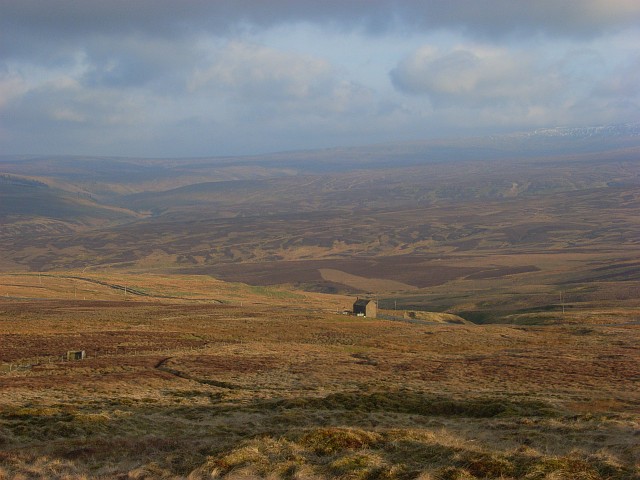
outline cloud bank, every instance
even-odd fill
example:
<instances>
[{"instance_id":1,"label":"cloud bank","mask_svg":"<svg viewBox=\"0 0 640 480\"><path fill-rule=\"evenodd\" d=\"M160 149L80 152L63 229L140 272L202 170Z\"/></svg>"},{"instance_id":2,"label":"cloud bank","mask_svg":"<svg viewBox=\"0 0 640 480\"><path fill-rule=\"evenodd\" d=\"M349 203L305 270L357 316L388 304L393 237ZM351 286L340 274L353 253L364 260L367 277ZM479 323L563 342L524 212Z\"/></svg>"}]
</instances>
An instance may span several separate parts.
<instances>
[{"instance_id":1,"label":"cloud bank","mask_svg":"<svg viewBox=\"0 0 640 480\"><path fill-rule=\"evenodd\" d=\"M191 156L247 153L459 135L554 125L617 123L640 119L640 3L632 0L584 0L517 2L507 0L467 1L269 1L140 0L136 1L6 0L0 7L0 147L6 153L62 153L161 156Z\"/></svg>"}]
</instances>

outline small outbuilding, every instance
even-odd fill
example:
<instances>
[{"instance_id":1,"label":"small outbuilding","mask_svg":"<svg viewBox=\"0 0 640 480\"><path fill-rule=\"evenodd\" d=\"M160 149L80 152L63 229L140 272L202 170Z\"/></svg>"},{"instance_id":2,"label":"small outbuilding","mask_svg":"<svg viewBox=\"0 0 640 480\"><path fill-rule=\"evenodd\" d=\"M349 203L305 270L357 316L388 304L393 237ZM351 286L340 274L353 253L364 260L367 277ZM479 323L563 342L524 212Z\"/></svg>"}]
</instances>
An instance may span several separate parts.
<instances>
[{"instance_id":1,"label":"small outbuilding","mask_svg":"<svg viewBox=\"0 0 640 480\"><path fill-rule=\"evenodd\" d=\"M370 318L376 318L377 314L377 306L375 301L370 299L357 299L353 305L353 314L359 316L364 316Z\"/></svg>"},{"instance_id":2,"label":"small outbuilding","mask_svg":"<svg viewBox=\"0 0 640 480\"><path fill-rule=\"evenodd\" d=\"M84 350L80 351L68 351L67 354L67 361L75 361L82 360L86 358L86 354Z\"/></svg>"}]
</instances>

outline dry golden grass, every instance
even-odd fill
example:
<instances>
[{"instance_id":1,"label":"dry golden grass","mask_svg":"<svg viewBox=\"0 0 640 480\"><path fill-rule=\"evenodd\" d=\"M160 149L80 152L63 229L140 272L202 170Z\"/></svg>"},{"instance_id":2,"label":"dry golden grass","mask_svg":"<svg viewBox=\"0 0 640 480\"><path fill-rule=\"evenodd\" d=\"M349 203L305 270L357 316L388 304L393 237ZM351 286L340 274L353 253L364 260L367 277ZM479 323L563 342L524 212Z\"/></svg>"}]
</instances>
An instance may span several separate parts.
<instances>
[{"instance_id":1,"label":"dry golden grass","mask_svg":"<svg viewBox=\"0 0 640 480\"><path fill-rule=\"evenodd\" d=\"M33 273L0 273L0 298L22 300L40 300L47 299L145 302L156 301L215 303L221 303L233 305L262 304L287 306L300 302L308 306L330 311L336 311L350 305L351 297L308 292L294 291L290 289L270 287L256 287L238 283L223 282L207 275L173 275L118 273L107 270L97 273L90 271L76 271Z\"/></svg>"},{"instance_id":2,"label":"dry golden grass","mask_svg":"<svg viewBox=\"0 0 640 480\"><path fill-rule=\"evenodd\" d=\"M214 303L203 299L213 280L186 278L181 286L191 300L154 299L147 301L0 300L0 478L124 478L471 479L483 478L568 479L635 479L640 475L637 431L639 427L640 327L628 320L640 312L627 309L573 312L571 324L539 326L426 324L364 319L320 311L322 297L267 296L267 292L243 286L241 291L256 302L240 305ZM69 349L85 349L89 358L76 363L58 360ZM169 293L180 279L154 279L151 291ZM126 281L140 285L147 277L130 276Z\"/></svg>"}]
</instances>

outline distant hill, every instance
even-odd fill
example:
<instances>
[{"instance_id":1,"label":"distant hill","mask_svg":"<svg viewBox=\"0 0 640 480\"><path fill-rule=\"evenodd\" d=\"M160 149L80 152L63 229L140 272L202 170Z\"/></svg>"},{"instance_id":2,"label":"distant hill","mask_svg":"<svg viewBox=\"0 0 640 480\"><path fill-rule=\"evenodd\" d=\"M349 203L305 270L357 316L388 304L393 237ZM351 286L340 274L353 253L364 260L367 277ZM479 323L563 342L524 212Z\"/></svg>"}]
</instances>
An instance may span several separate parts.
<instances>
[{"instance_id":1,"label":"distant hill","mask_svg":"<svg viewBox=\"0 0 640 480\"><path fill-rule=\"evenodd\" d=\"M640 123L582 128L550 128L506 135L279 153L257 156L178 159L36 156L0 156L0 270L30 271L94 268L175 274L198 274L257 285L286 284L310 291L387 295L410 309L430 308L467 310L536 308L556 304L561 292L580 302L612 301L629 303L640 297L640 281L630 265L640 256L640 222Z\"/></svg>"},{"instance_id":2,"label":"distant hill","mask_svg":"<svg viewBox=\"0 0 640 480\"><path fill-rule=\"evenodd\" d=\"M616 152L616 156L635 155L640 147L640 122L624 124L573 128L565 127L545 128L516 133L478 137L432 140L354 147L340 147L316 150L284 152L254 156L162 159L66 156L0 156L0 174L40 176L67 181L94 193L128 194L147 191L160 191L196 183L244 180L259 180L305 174L329 174L364 169L415 166L436 162L499 160L604 152Z\"/></svg>"},{"instance_id":3,"label":"distant hill","mask_svg":"<svg viewBox=\"0 0 640 480\"><path fill-rule=\"evenodd\" d=\"M80 191L72 192L51 186L46 182L32 178L8 174L0 174L0 218L5 228L10 224L41 220L52 220L64 222L77 226L98 224L115 221L140 217L135 212L113 206L102 204L94 200L91 195Z\"/></svg>"}]
</instances>

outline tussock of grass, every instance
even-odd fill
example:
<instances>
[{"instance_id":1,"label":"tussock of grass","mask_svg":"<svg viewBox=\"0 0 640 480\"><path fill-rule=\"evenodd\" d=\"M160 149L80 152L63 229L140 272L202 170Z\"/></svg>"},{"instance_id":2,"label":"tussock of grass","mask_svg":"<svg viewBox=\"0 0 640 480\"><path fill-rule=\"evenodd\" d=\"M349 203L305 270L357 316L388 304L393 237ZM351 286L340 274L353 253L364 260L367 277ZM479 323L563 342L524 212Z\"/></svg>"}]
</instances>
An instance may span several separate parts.
<instances>
[{"instance_id":1,"label":"tussock of grass","mask_svg":"<svg viewBox=\"0 0 640 480\"><path fill-rule=\"evenodd\" d=\"M531 480L574 479L592 480L609 479L633 479L633 472L578 453L556 457L543 456L534 452L525 455L518 451L509 453L483 451L481 446L470 447L461 445L441 444L432 438L420 438L403 431L384 431L380 432L354 428L331 427L314 429L280 438L263 437L252 440L224 454L217 459L212 459L198 471L214 473L213 478L237 478L241 475L255 475L261 478L320 478L405 480L417 478L454 479L512 479L519 478Z\"/></svg>"},{"instance_id":2,"label":"tussock of grass","mask_svg":"<svg viewBox=\"0 0 640 480\"><path fill-rule=\"evenodd\" d=\"M63 415L69 418L69 414L64 414L58 409L50 407L31 407L25 406L25 407L14 409L13 410L7 409L0 414L3 418L15 420L30 419L36 419L60 416Z\"/></svg>"},{"instance_id":3,"label":"tussock of grass","mask_svg":"<svg viewBox=\"0 0 640 480\"><path fill-rule=\"evenodd\" d=\"M476 478L470 472L465 469L458 467L452 466L447 467L440 468L435 477L435 479L440 480L475 480Z\"/></svg>"},{"instance_id":4,"label":"tussock of grass","mask_svg":"<svg viewBox=\"0 0 640 480\"><path fill-rule=\"evenodd\" d=\"M444 431L427 433L421 430L394 429L390 430L332 426L307 429L293 429L280 436L264 435L251 439L239 437L226 449L218 451L215 446L196 448L180 453L177 449L187 438L172 441L154 436L138 436L127 439L101 437L89 443L85 440L74 441L65 446L58 442L49 456L31 457L27 451L12 454L0 453L0 478L91 478L81 473L78 464L92 465L97 477L109 478L115 471L113 466L131 455L141 462L128 468L125 478L188 478L193 480L206 478L341 479L372 479L401 480L416 479L516 479L539 480L572 479L594 480L607 479L631 480L638 477L630 466L622 466L613 459L602 455L589 455L576 451L566 455L549 456L532 449L518 449L511 451L488 449L481 443L462 442Z\"/></svg>"},{"instance_id":5,"label":"tussock of grass","mask_svg":"<svg viewBox=\"0 0 640 480\"><path fill-rule=\"evenodd\" d=\"M332 462L329 466L331 473L340 478L359 480L363 480L373 478L390 478L388 474L388 467L384 464L384 460L378 455L372 452L359 452L343 456Z\"/></svg>"},{"instance_id":6,"label":"tussock of grass","mask_svg":"<svg viewBox=\"0 0 640 480\"><path fill-rule=\"evenodd\" d=\"M234 471L243 471L252 472L263 477L270 474L276 478L292 478L297 468L306 463L299 446L285 439L275 439L267 437L252 441L245 445L228 453L217 460L210 462L209 467L218 472L228 473Z\"/></svg>"},{"instance_id":7,"label":"tussock of grass","mask_svg":"<svg viewBox=\"0 0 640 480\"><path fill-rule=\"evenodd\" d=\"M512 461L498 454L487 454L480 453L471 455L461 461L464 463L465 470L469 472L474 478L506 478L513 477L516 469Z\"/></svg>"},{"instance_id":8,"label":"tussock of grass","mask_svg":"<svg viewBox=\"0 0 640 480\"><path fill-rule=\"evenodd\" d=\"M345 450L355 450L372 447L380 443L382 438L380 434L360 429L328 427L313 430L302 437L300 442L304 447L309 449L319 455L330 455Z\"/></svg>"},{"instance_id":9,"label":"tussock of grass","mask_svg":"<svg viewBox=\"0 0 640 480\"><path fill-rule=\"evenodd\" d=\"M572 452L571 454L563 456L558 456L546 457L539 459L527 468L526 479L539 480L550 478L561 479L592 480L611 479L618 478L623 479L629 479L634 478L633 472L624 469L601 461L595 458L584 457L577 452Z\"/></svg>"}]
</instances>

